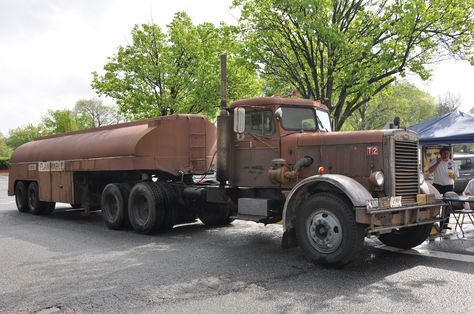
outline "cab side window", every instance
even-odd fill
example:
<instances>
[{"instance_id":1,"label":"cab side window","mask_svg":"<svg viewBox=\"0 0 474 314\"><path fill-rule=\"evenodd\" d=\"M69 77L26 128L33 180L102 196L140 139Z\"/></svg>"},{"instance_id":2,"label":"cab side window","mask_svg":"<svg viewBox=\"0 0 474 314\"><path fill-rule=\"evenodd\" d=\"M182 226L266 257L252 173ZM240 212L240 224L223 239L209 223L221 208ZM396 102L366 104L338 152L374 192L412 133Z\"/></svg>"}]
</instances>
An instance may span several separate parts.
<instances>
[{"instance_id":1,"label":"cab side window","mask_svg":"<svg viewBox=\"0 0 474 314\"><path fill-rule=\"evenodd\" d=\"M275 133L275 127L273 115L273 111L266 110L264 111L251 111L245 113L245 133L260 136L269 136Z\"/></svg>"}]
</instances>

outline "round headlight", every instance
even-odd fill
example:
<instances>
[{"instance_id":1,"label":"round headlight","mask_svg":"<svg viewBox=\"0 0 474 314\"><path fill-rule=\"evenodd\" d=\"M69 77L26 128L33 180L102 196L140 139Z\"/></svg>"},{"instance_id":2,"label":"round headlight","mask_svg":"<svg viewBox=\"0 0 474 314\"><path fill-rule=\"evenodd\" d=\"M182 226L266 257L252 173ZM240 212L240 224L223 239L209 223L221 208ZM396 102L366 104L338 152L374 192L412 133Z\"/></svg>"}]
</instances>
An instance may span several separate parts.
<instances>
[{"instance_id":1,"label":"round headlight","mask_svg":"<svg viewBox=\"0 0 474 314\"><path fill-rule=\"evenodd\" d=\"M382 171L378 171L371 173L371 174L369 178L370 183L374 185L379 187L383 186L384 182L384 175Z\"/></svg>"}]
</instances>

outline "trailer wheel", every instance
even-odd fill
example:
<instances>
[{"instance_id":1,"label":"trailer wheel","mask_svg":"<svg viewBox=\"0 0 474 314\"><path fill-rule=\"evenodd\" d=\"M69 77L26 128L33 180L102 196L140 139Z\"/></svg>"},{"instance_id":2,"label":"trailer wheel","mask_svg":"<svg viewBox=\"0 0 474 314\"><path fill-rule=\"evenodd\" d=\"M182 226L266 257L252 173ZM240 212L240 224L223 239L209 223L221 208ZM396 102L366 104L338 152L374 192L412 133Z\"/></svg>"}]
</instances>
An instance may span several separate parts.
<instances>
[{"instance_id":1,"label":"trailer wheel","mask_svg":"<svg viewBox=\"0 0 474 314\"><path fill-rule=\"evenodd\" d=\"M144 234L152 234L157 232L162 227L164 216L164 203L163 196L158 187L152 182L142 182L135 184L130 193L128 205L130 223L136 232Z\"/></svg>"},{"instance_id":2,"label":"trailer wheel","mask_svg":"<svg viewBox=\"0 0 474 314\"><path fill-rule=\"evenodd\" d=\"M378 238L383 244L394 247L404 249L409 249L413 247L417 246L424 242L428 237L431 231L433 224L431 223L422 225L398 229L386 234L381 234Z\"/></svg>"},{"instance_id":3,"label":"trailer wheel","mask_svg":"<svg viewBox=\"0 0 474 314\"><path fill-rule=\"evenodd\" d=\"M29 210L27 200L27 185L26 183L22 181L18 181L15 186L15 200L17 208L19 212L26 212Z\"/></svg>"},{"instance_id":4,"label":"trailer wheel","mask_svg":"<svg viewBox=\"0 0 474 314\"><path fill-rule=\"evenodd\" d=\"M31 213L35 215L46 215L50 214L54 211L55 207L55 202L46 202L40 201L39 196L39 190L37 182L32 182L28 185L27 194L27 199L28 207Z\"/></svg>"},{"instance_id":5,"label":"trailer wheel","mask_svg":"<svg viewBox=\"0 0 474 314\"><path fill-rule=\"evenodd\" d=\"M104 189L102 193L101 200L101 204L102 216L104 221L108 228L116 230L121 228L128 223L128 199L130 188L126 189L128 188L124 185L120 184L108 184Z\"/></svg>"},{"instance_id":6,"label":"trailer wheel","mask_svg":"<svg viewBox=\"0 0 474 314\"><path fill-rule=\"evenodd\" d=\"M325 193L320 193L312 196L305 201L301 209L296 216L296 235L300 246L309 260L316 263L330 265L328 266L340 267L350 262L359 253L364 241L364 230L363 226L356 223L353 210L347 202L331 194Z\"/></svg>"},{"instance_id":7,"label":"trailer wheel","mask_svg":"<svg viewBox=\"0 0 474 314\"><path fill-rule=\"evenodd\" d=\"M214 226L212 227L228 225L234 220L230 218L230 211L229 207L225 204L214 204L210 203L205 205L205 208L200 208L198 212L198 218L207 226Z\"/></svg>"}]
</instances>

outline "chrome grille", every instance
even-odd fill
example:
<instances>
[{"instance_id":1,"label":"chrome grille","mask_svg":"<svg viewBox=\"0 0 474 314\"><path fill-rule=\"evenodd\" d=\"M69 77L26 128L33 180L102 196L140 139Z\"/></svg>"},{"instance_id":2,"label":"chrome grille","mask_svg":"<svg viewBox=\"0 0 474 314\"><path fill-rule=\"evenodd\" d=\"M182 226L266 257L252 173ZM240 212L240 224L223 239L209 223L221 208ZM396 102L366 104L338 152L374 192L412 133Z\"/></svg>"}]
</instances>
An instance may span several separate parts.
<instances>
[{"instance_id":1,"label":"chrome grille","mask_svg":"<svg viewBox=\"0 0 474 314\"><path fill-rule=\"evenodd\" d=\"M395 141L395 195L402 196L402 203L406 204L416 202L416 196L418 193L418 146L417 142Z\"/></svg>"}]
</instances>

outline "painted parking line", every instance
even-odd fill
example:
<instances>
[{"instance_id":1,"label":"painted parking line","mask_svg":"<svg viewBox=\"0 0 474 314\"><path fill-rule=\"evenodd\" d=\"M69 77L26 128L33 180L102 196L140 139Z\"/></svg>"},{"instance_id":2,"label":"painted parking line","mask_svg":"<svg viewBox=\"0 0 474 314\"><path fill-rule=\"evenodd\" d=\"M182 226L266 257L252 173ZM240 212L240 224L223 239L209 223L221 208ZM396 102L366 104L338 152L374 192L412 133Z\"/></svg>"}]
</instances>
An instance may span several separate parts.
<instances>
[{"instance_id":1,"label":"painted parking line","mask_svg":"<svg viewBox=\"0 0 474 314\"><path fill-rule=\"evenodd\" d=\"M451 260L472 263L474 263L474 255L467 255L455 253L444 252L424 249L422 248L417 248L406 250L392 247L383 245L380 245L375 247L378 249L384 250L386 251L398 253L411 255L424 256L438 258Z\"/></svg>"}]
</instances>

